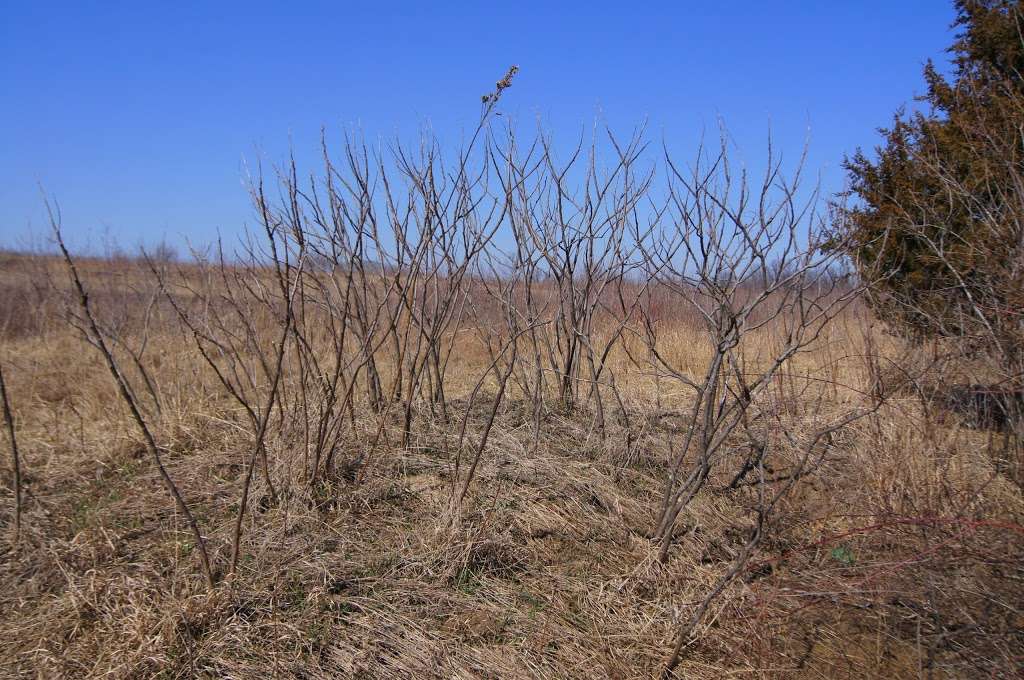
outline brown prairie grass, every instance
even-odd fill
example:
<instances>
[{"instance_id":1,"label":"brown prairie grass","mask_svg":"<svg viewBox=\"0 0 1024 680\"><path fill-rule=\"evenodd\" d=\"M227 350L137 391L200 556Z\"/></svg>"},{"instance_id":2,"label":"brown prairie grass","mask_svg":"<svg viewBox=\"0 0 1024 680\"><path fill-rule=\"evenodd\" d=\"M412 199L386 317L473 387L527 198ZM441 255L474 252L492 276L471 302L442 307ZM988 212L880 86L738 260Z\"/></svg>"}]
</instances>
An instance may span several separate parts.
<instances>
[{"instance_id":1,"label":"brown prairie grass","mask_svg":"<svg viewBox=\"0 0 1024 680\"><path fill-rule=\"evenodd\" d=\"M531 439L529 406L514 393L502 407L459 523L450 518L448 452L458 433L424 406L414 438L401 448L397 422L385 424L383 449L361 483L334 477L312 493L302 486L300 439L284 426L266 444L275 479L283 480L276 505L256 476L237 577L208 592L197 569L191 535L162 486L99 358L58 317L59 300L30 285L53 263L14 257L0 268L0 350L17 419L26 494L21 541L0 552L0 673L3 677L130 678L637 678L658 676L676 629L736 556L757 500L750 484L729 484L746 451L738 445L681 519L668 564L660 564L649 537L663 483L667 434L685 426L674 407L685 394L655 394L657 378L635 369L620 351L610 361L631 417L629 426L612 417L607 438L599 438L586 411L546 413L537 447ZM840 431L823 463L784 501L746 573L714 602L676 672L680 678L1012 677L1024 661L1024 496L1019 482L993 464L994 437L933 414L919 394L897 394L880 411ZM160 389L161 413L151 421L170 473L188 499L218 563L225 561L248 442L238 407L218 390L166 309L155 320L146 360ZM854 306L775 382L765 398L796 427L824 393L824 408L837 408L873 388L868 354L904 357L899 341L880 332L862 308ZM138 270L98 261L85 265L110 314L137 320ZM460 406L488 357L476 334L464 332L454 353L448 397ZM660 338L677 367L696 371L708 344L684 318ZM354 457L379 425L368 412L344 444ZM0 522L11 523L13 492L5 487ZM785 474L785 450L774 464ZM773 343L770 328L757 341Z\"/></svg>"}]
</instances>

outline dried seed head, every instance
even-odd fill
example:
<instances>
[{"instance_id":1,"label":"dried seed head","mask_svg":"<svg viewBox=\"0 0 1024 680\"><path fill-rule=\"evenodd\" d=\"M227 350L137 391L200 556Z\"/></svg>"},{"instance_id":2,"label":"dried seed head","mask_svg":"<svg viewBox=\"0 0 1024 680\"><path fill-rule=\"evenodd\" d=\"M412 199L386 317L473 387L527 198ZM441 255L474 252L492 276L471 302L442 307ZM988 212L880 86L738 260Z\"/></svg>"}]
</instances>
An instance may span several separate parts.
<instances>
[{"instance_id":1,"label":"dried seed head","mask_svg":"<svg viewBox=\"0 0 1024 680\"><path fill-rule=\"evenodd\" d=\"M496 82L496 88L494 92L486 94L482 96L482 102L486 104L495 102L499 99L502 92L511 86L514 77L520 68L516 65L512 65L508 70L502 79Z\"/></svg>"}]
</instances>

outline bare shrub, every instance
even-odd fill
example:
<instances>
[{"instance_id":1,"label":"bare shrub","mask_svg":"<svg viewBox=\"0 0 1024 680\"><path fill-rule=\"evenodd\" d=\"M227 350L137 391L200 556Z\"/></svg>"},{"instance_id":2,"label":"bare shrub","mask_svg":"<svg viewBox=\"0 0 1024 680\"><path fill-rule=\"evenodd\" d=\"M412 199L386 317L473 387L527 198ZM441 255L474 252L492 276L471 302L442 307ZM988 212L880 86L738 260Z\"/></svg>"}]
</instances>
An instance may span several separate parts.
<instances>
[{"instance_id":1,"label":"bare shrub","mask_svg":"<svg viewBox=\"0 0 1024 680\"><path fill-rule=\"evenodd\" d=\"M225 566L232 585L204 597L163 592L165 569L138 570L137 542L167 517L127 518L130 503L117 498L80 512L64 545L17 559L60 560L46 586L57 592L18 641L19 664L44 660L52 670L105 644L126 661L94 663L116 675L168 664L181 674L245 675L307 664L318 673L344 672L573 677L583 672L613 676L794 672L892 675L927 668L996 671L1012 665L1019 494L1002 470L978 462L998 448L984 428L1013 418L970 388L946 404L933 384L952 377L956 346L925 350L880 332L863 299L875 279L846 271L842 247L797 164L788 174L770 144L761 176L735 166L725 141L683 164L666 149L653 157L642 130L624 139L603 132L562 151L546 133L526 136L492 116L513 70L483 99L480 119L465 145L452 151L428 136L418 146L374 148L351 136L334 148L323 135L319 165L307 175L294 158L250 180L256 227L234 243L178 260L151 253L143 262L91 263L87 272L63 245L57 212L53 224L77 306L68 326L98 350L158 472L192 531L209 585L215 580L206 545L231 545ZM125 480L86 456L56 470L47 493L74 508ZM19 406L30 421L28 470L69 448L58 411L43 425L29 405L57 401L31 386L21 407L19 361ZM82 617L104 618L89 640L62 657L46 640L46 612L68 640ZM886 640L876 657L844 655L845 636ZM204 537L177 483L203 495ZM133 578L143 582L137 613L119 620ZM982 385L983 363L975 356L955 384ZM79 415L77 449L89 450L88 419ZM161 456L181 452L172 480ZM55 283L44 294L58 299L68 290ZM942 419L943 406L964 417Z\"/></svg>"},{"instance_id":2,"label":"bare shrub","mask_svg":"<svg viewBox=\"0 0 1024 680\"><path fill-rule=\"evenodd\" d=\"M59 207L53 206L48 202L47 207L54 236L62 254L77 297L80 316L69 316L70 322L82 332L82 337L100 352L112 377L116 383L120 397L128 408L143 438L147 451L154 462L165 486L183 515L192 533L200 558L203 574L210 589L214 588L216 583L206 546L206 542L187 503L164 465L159 447L144 416L135 392L120 368L108 344L109 335L101 329L92 310L89 298L74 261L63 240Z\"/></svg>"}]
</instances>

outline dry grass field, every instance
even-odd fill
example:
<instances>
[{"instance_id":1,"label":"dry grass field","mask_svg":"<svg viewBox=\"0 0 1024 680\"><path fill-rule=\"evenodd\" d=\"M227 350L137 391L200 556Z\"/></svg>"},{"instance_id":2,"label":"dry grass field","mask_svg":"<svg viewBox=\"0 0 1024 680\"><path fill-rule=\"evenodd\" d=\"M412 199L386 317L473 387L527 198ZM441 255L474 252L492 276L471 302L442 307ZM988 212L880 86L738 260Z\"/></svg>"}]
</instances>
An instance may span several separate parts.
<instances>
[{"instance_id":1,"label":"dry grass field","mask_svg":"<svg viewBox=\"0 0 1024 680\"><path fill-rule=\"evenodd\" d=\"M0 675L15 678L774 678L1015 678L1024 662L1024 503L1020 424L968 387L999 382L990 365L953 339L913 345L892 334L863 301L873 281L845 272L842 245L824 227L812 193L784 180L770 148L764 180L731 170L723 149L688 166L667 159L656 183L640 138L610 142L610 165L590 149L560 163L543 136L528 146L490 133L447 166L434 144L382 160L352 142L307 185L293 164L279 171L273 189L256 179L251 192L257 224L240 240L179 261L169 256L86 258L66 250L58 206L48 202L56 248L51 254L6 254L0 262L0 376L5 398L3 544L0 556ZM483 104L480 133L512 70Z\"/></svg>"},{"instance_id":2,"label":"dry grass field","mask_svg":"<svg viewBox=\"0 0 1024 680\"><path fill-rule=\"evenodd\" d=\"M0 673L3 677L334 678L630 678L659 675L678 629L734 564L740 571L709 603L673 672L679 677L1015 677L1024 652L1024 510L1019 461L1000 461L1002 434L969 426L905 383L876 409L833 432L818 464L798 480L764 519L764 535L746 559L738 563L758 514L759 492L780 486L799 456L795 442L779 441L760 482L737 475L749 453L744 436L731 436L706 484L681 515L665 562L651 536L677 436L687 428L687 396L615 349L609 359L618 397L608 401L603 435L587 402L563 409L549 395L536 432L530 396L513 383L499 405L467 497L453 507L453 454L465 420L467 442L480 441L497 391L484 336L464 321L446 374L447 418L418 398L414 431L404 438L401 410L371 409L360 399L338 443L335 468L310 487L308 435L295 419L302 394L298 366L288 359L264 442L273 497L262 475L254 475L236 574L225 573L252 435L241 408L213 377L140 262L81 261L93 306L126 347L138 348L155 390L138 394L165 465L201 526L218 583L211 590L202 578L193 537L164 486L101 357L66 320L68 277L58 258L6 256L0 268L3 331L0 355L20 447L24 506L18 543L11 540L15 496L5 485L1 518L7 528L0 565ZM907 352L854 301L823 334L782 369L757 399L792 433L858 403L885 381L913 370L928 363L921 350ZM696 321L681 315L665 323L658 342L669 362L688 372L703 366L711 349ZM779 341L769 327L744 348L753 363ZM114 350L134 386L142 384L125 351ZM359 469L345 467L373 446ZM486 373L475 404L468 398ZM379 366L385 382L395 367Z\"/></svg>"},{"instance_id":3,"label":"dry grass field","mask_svg":"<svg viewBox=\"0 0 1024 680\"><path fill-rule=\"evenodd\" d=\"M928 32L925 3L787 3L460 7L286 6L121 8L5 7L12 99L0 242L0 679L411 680L1024 679L1024 0L956 0L947 32ZM521 53L531 75L520 101L502 101L520 69L513 64L486 94L465 88L497 59ZM244 170L251 209L243 216L221 190L246 138L261 140ZM595 105L595 123L558 140L543 125ZM909 53L925 74L892 117L877 117L899 103ZM753 157L747 146L767 113L782 124ZM262 146L283 125L293 146L280 155ZM156 224L174 225L188 248L156 240ZM633 106L645 116L625 137L612 131ZM103 255L86 246L92 218L105 228ZM366 120L382 137L351 124L330 135L322 120ZM28 220L27 249L9 252L17 222ZM129 253L114 242L113 230L145 243ZM38 204L26 198L33 177L45 182ZM51 189L69 201L67 220Z\"/></svg>"}]
</instances>

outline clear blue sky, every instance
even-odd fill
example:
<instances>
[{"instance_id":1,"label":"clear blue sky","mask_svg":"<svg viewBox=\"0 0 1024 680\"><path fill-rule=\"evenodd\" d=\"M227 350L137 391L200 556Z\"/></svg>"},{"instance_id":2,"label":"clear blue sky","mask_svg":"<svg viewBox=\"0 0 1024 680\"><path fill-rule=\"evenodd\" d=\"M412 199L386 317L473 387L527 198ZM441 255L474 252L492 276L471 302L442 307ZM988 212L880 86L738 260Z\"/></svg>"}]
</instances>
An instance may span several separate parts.
<instances>
[{"instance_id":1,"label":"clear blue sky","mask_svg":"<svg viewBox=\"0 0 1024 680\"><path fill-rule=\"evenodd\" d=\"M501 105L505 114L531 127L538 118L559 138L570 140L598 118L624 134L645 119L653 136L686 153L722 117L746 157L757 158L770 125L779 144L795 156L809 134L811 168L821 171L825 189L840 188L842 154L876 142L875 128L888 123L895 109L923 91L922 64L930 57L944 64L954 12L947 0L756 1L427 3L263 2L59 2L7 0L0 15L0 246L18 245L46 232L38 183L59 199L72 243L99 248L105 232L127 247L159 240L209 242L217 230L230 236L252 217L242 182L244 160L282 161L291 141L299 151L314 149L321 125L336 135L357 126L370 138L414 135L426 123L443 138L456 143L479 115L479 99L513 62L522 69Z\"/></svg>"}]
</instances>

